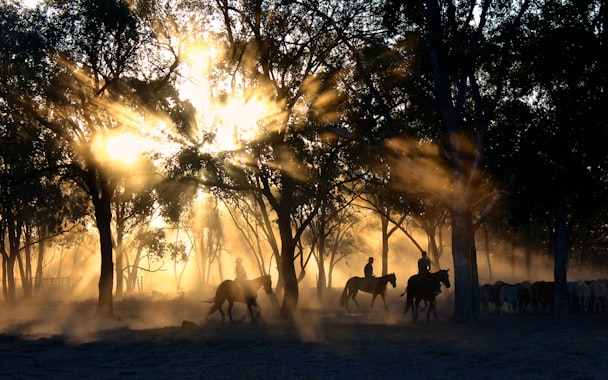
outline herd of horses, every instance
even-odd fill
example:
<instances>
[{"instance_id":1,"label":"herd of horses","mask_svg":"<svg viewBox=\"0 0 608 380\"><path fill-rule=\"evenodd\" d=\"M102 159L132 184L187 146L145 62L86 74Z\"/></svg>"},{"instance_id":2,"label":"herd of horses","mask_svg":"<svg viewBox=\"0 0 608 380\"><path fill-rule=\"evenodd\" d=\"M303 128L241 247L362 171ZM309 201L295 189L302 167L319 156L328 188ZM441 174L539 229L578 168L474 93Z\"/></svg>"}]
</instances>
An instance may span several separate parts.
<instances>
[{"instance_id":1,"label":"herd of horses","mask_svg":"<svg viewBox=\"0 0 608 380\"><path fill-rule=\"evenodd\" d=\"M215 311L220 311L222 322L226 318L221 306L228 301L228 315L231 322L233 322L232 310L235 302L246 303L252 323L261 315L261 308L257 301L257 293L260 288L264 289L267 294L272 294L272 283L270 275L264 275L249 281L248 290L233 280L224 280L218 287L214 298L206 301L213 304L207 315L208 319ZM450 288L449 271L446 269L424 275L420 274L411 276L408 280L405 291L401 296L407 295L404 313L411 309L413 320L417 321L419 304L423 301L428 305L427 320L430 320L431 311L436 319L436 291L442 283L446 288ZM372 294L371 309L378 295L382 298L385 310L388 310L386 299L386 290L389 283L396 288L396 275L392 273L379 277L368 278L362 277L351 277L347 282L340 298L339 305L349 311L348 303L350 299L359 307L356 297L359 291Z\"/></svg>"},{"instance_id":2,"label":"herd of horses","mask_svg":"<svg viewBox=\"0 0 608 380\"><path fill-rule=\"evenodd\" d=\"M554 308L554 282L538 281L534 282L526 281L510 284L499 280L492 284L484 284L480 286L480 299L482 312L489 313L492 306L494 312L502 316L506 313L513 314L538 313L552 313ZM601 280L568 282L567 286L569 311L576 313L591 313L608 312L608 280L600 279Z\"/></svg>"}]
</instances>

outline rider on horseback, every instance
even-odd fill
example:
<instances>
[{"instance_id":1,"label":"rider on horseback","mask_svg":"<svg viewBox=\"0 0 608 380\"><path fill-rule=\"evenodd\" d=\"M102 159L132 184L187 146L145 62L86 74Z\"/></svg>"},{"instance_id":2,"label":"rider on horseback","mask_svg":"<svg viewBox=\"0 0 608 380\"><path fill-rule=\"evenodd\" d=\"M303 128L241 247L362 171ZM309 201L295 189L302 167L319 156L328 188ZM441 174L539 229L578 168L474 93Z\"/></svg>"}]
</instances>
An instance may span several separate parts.
<instances>
[{"instance_id":1,"label":"rider on horseback","mask_svg":"<svg viewBox=\"0 0 608 380\"><path fill-rule=\"evenodd\" d=\"M374 259L373 257L369 257L367 263L364 268L364 274L365 278L370 290L374 287L376 283L376 279L373 273L373 263Z\"/></svg>"},{"instance_id":2,"label":"rider on horseback","mask_svg":"<svg viewBox=\"0 0 608 380\"><path fill-rule=\"evenodd\" d=\"M422 256L418 261L418 268L419 272L418 274L422 276L428 277L430 273L431 262L429 257L428 256L426 251L422 251ZM436 295L440 293L441 293L440 284L438 283L436 288L434 290L434 294Z\"/></svg>"},{"instance_id":3,"label":"rider on horseback","mask_svg":"<svg viewBox=\"0 0 608 380\"><path fill-rule=\"evenodd\" d=\"M243 261L241 257L237 257L236 262L235 273L236 277L235 282L241 287L245 293L246 297L253 297L254 294L251 288L246 272L242 263Z\"/></svg>"}]
</instances>

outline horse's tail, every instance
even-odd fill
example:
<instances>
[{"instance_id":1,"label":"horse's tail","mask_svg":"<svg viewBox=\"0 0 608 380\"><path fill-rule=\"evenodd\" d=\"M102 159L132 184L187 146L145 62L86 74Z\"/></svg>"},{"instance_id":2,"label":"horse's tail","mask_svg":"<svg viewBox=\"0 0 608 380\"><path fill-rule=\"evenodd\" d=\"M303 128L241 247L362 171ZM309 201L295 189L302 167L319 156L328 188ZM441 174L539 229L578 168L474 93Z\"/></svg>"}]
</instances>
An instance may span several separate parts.
<instances>
[{"instance_id":1,"label":"horse's tail","mask_svg":"<svg viewBox=\"0 0 608 380\"><path fill-rule=\"evenodd\" d=\"M408 287L406 287L405 292L400 296L407 294L406 301L406 305L404 310L404 314L405 314L409 311L410 307L413 307L413 297L411 293L412 292L408 292Z\"/></svg>"},{"instance_id":2,"label":"horse's tail","mask_svg":"<svg viewBox=\"0 0 608 380\"><path fill-rule=\"evenodd\" d=\"M346 303L348 286L348 280L341 295L339 303L341 307L344 307L345 303Z\"/></svg>"}]
</instances>

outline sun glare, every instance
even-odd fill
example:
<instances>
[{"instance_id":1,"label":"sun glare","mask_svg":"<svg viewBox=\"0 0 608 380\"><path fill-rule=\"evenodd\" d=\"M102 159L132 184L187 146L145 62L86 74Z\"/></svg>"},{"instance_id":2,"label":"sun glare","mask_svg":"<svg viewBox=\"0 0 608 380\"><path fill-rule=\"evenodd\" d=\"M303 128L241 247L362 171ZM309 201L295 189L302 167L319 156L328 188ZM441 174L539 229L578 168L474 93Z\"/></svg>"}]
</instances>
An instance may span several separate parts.
<instances>
[{"instance_id":1,"label":"sun glare","mask_svg":"<svg viewBox=\"0 0 608 380\"><path fill-rule=\"evenodd\" d=\"M262 101L254 99L247 100L239 99L233 99L227 103L217 106L214 110L215 119L214 126L216 129L216 138L215 145L218 150L228 150L238 148L241 141L251 141L258 137L259 131L258 122L262 120L267 114L267 108Z\"/></svg>"},{"instance_id":2,"label":"sun glare","mask_svg":"<svg viewBox=\"0 0 608 380\"><path fill-rule=\"evenodd\" d=\"M93 148L97 156L101 161L108 162L115 165L130 166L134 164L140 157L144 150L144 145L142 139L138 136L132 133L118 133L103 137L101 136L96 137L93 144Z\"/></svg>"},{"instance_id":3,"label":"sun glare","mask_svg":"<svg viewBox=\"0 0 608 380\"><path fill-rule=\"evenodd\" d=\"M197 124L200 131L199 136L204 137L208 131L215 135L215 139L212 143L206 142L203 150L213 152L240 149L242 142L254 140L260 136L259 128L262 123L267 124L268 120L276 115L278 107L267 99L267 94L256 94L251 92L248 86L235 84L235 78L229 78L223 82L216 79L209 79L209 75L215 64L223 59L223 54L212 42L193 39L184 45L184 59L179 86L180 98L189 100L198 111ZM217 101L218 94L226 94L221 101Z\"/></svg>"},{"instance_id":4,"label":"sun glare","mask_svg":"<svg viewBox=\"0 0 608 380\"><path fill-rule=\"evenodd\" d=\"M21 0L20 3L20 4L26 8L34 8L39 5L42 1L43 0Z\"/></svg>"},{"instance_id":5,"label":"sun glare","mask_svg":"<svg viewBox=\"0 0 608 380\"><path fill-rule=\"evenodd\" d=\"M183 75L181 77L178 85L181 98L189 100L197 109L208 108L209 102L211 96L208 83L206 79L214 62L219 61L221 57L216 48L211 44L198 40L194 40L185 44L184 49L184 56L181 70Z\"/></svg>"},{"instance_id":6,"label":"sun glare","mask_svg":"<svg viewBox=\"0 0 608 380\"><path fill-rule=\"evenodd\" d=\"M123 133L109 138L107 142L108 156L113 160L122 162L128 165L134 163L139 157L142 151L141 142L139 138L133 134L129 133Z\"/></svg>"}]
</instances>

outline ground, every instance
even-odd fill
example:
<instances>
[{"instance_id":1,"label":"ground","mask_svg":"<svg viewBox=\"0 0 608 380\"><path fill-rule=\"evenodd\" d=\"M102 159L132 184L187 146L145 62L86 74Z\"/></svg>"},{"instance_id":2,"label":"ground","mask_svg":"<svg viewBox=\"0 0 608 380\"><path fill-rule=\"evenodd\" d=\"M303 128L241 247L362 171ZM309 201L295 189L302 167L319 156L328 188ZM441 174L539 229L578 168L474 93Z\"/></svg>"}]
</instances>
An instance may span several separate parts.
<instances>
[{"instance_id":1,"label":"ground","mask_svg":"<svg viewBox=\"0 0 608 380\"><path fill-rule=\"evenodd\" d=\"M16 307L0 306L0 375L2 379L44 378L121 379L205 379L209 378L260 379L532 379L603 379L607 377L608 366L604 350L608 345L608 315L571 315L566 321L558 322L550 315L503 316L483 315L478 323L456 323L450 321L451 301L449 294L441 293L437 320L427 321L423 313L419 322L413 322L410 314L403 315L404 300L396 289L389 289L389 310L385 312L379 299L371 311L369 294L359 294L360 311L347 312L339 308L335 292L326 296L323 303L313 302L314 297L303 294L297 316L292 322L281 319L277 308L261 290L258 298L263 307L261 319L252 324L242 304L235 306L236 323L221 322L217 313L207 320L205 314L211 305L186 296L168 299L133 297L115 301L116 320L101 320L94 317L95 301L30 303Z\"/></svg>"}]
</instances>

